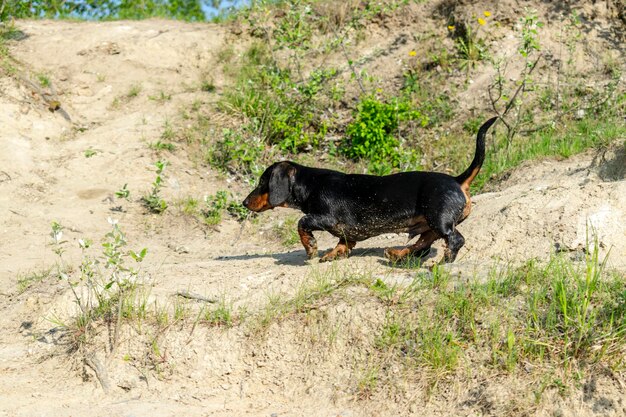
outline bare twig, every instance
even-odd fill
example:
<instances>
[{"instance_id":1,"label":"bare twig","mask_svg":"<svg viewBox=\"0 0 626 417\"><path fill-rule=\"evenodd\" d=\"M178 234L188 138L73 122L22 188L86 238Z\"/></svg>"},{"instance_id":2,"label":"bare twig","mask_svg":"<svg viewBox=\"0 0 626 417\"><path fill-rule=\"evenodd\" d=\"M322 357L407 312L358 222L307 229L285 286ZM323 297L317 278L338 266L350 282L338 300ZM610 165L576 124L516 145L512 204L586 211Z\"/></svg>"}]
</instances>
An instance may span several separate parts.
<instances>
[{"instance_id":1,"label":"bare twig","mask_svg":"<svg viewBox=\"0 0 626 417\"><path fill-rule=\"evenodd\" d=\"M180 290L175 293L176 296L184 297L183 298L193 299L204 302L209 303L217 303L218 301L217 299L209 298L198 294L192 293L188 291L182 290Z\"/></svg>"},{"instance_id":2,"label":"bare twig","mask_svg":"<svg viewBox=\"0 0 626 417\"><path fill-rule=\"evenodd\" d=\"M251 212L248 212L248 213L246 217L242 222L239 232L237 236L232 243L231 246L234 246L240 239L242 235L244 228L247 223L248 219L250 218Z\"/></svg>"},{"instance_id":3,"label":"bare twig","mask_svg":"<svg viewBox=\"0 0 626 417\"><path fill-rule=\"evenodd\" d=\"M515 100L520 92L526 84L527 79L526 77L530 75L534 70L542 56L541 54L540 54L530 68L524 78L524 79L520 85L517 89L513 96L510 100L501 116L505 116L510 110L513 106L515 102Z\"/></svg>"},{"instance_id":4,"label":"bare twig","mask_svg":"<svg viewBox=\"0 0 626 417\"><path fill-rule=\"evenodd\" d=\"M96 376L100 383L105 393L108 394L110 390L110 384L107 371L100 361L93 352L92 353L86 354L84 358L84 363L88 366L95 372Z\"/></svg>"},{"instance_id":5,"label":"bare twig","mask_svg":"<svg viewBox=\"0 0 626 417\"><path fill-rule=\"evenodd\" d=\"M333 32L337 39L340 40L340 44L342 51L343 55L347 62L349 67L351 70L363 94L367 93L363 85L360 77L357 73L355 68L353 65L351 60L350 60L344 44L344 38L339 36L335 28L333 26Z\"/></svg>"}]
</instances>

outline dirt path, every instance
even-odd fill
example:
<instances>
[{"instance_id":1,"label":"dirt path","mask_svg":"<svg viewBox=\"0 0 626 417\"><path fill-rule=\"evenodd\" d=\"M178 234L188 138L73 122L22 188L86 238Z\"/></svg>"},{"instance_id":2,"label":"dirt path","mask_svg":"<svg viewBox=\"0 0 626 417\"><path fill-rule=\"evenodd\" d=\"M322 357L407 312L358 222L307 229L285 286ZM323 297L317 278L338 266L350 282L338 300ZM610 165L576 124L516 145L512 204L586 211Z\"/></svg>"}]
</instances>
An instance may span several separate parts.
<instances>
[{"instance_id":1,"label":"dirt path","mask_svg":"<svg viewBox=\"0 0 626 417\"><path fill-rule=\"evenodd\" d=\"M66 284L52 280L18 294L17 279L51 267L57 259L48 246L51 221L64 225L64 237L69 243L64 258L69 265L79 265L78 239L90 238L97 242L110 228L107 218L117 219L132 248L149 248L144 271L152 286L150 299L173 304L172 294L180 289L231 301L234 309L261 307L271 294L292 293L306 277L337 269L342 272L364 271L392 282L410 281L414 272L390 268L382 257L383 247L405 244L404 236L381 236L361 244L350 259L332 264L304 263L304 253L298 245L287 249L268 236L276 222L294 214L286 210L263 215L257 224L247 224L240 236L240 225L228 219L214 232L177 213L173 206L164 216L146 214L138 200L154 179L154 162L161 157L147 146L158 139L168 123L195 99L207 106L218 98L197 88L203 74L211 73L218 90L223 82L217 56L223 45L234 40L224 27L160 21L92 23L24 21L17 26L28 36L13 46L11 51L33 74L46 74L71 123L58 112L50 112L40 94L6 79L1 81L0 225L3 236L0 247L0 416L64 415L121 416L218 415L361 415L347 388L339 385L348 371L341 366L345 357L330 349L326 365L302 362L298 350L306 346L301 335L279 326L270 330L267 351L253 352L244 342L243 330L196 329L193 337L179 338L168 346L175 365L159 378L148 377L119 358L109 365L109 373L116 389L106 397L95 379L84 382L74 362L61 355L49 356L60 349L51 319L69 316L76 307ZM451 270L466 279L479 279L496 264L548 257L556 245L575 254L584 246L589 225L597 230L603 253L610 251L610 266L626 271L626 182L624 178L624 149L608 152L603 160L590 153L564 161L546 161L523 167L513 174L502 191L476 196L472 215L460 228L467 242ZM165 155L168 163L164 196L170 202L190 196L198 198L225 189L243 197L247 189L200 165L194 164L182 149ZM347 309L367 320L367 306L337 305L338 318ZM125 183L131 191L130 203L114 196ZM328 234L319 239L321 249L330 249L336 243ZM440 246L428 263L442 255Z\"/></svg>"}]
</instances>

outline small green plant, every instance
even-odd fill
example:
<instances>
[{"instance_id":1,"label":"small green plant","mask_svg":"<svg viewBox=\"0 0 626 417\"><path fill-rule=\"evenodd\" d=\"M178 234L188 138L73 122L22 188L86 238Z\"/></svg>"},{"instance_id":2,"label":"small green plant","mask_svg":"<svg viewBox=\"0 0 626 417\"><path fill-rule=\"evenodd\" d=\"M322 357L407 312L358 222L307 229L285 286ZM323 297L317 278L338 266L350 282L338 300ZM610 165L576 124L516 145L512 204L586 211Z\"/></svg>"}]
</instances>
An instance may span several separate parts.
<instances>
[{"instance_id":1,"label":"small green plant","mask_svg":"<svg viewBox=\"0 0 626 417\"><path fill-rule=\"evenodd\" d=\"M46 88L50 86L51 84L49 77L45 74L43 73L39 73L36 75L39 82L40 86Z\"/></svg>"},{"instance_id":2,"label":"small green plant","mask_svg":"<svg viewBox=\"0 0 626 417\"><path fill-rule=\"evenodd\" d=\"M52 272L52 268L47 268L42 270L20 275L17 279L17 283L18 293L21 294L23 293L33 286L53 276Z\"/></svg>"},{"instance_id":3,"label":"small green plant","mask_svg":"<svg viewBox=\"0 0 626 417\"><path fill-rule=\"evenodd\" d=\"M207 159L210 165L222 171L234 174L239 174L245 177L257 177L264 170L263 158L265 151L265 146L258 137L253 137L245 138L243 133L229 129L224 129L222 138L209 147L207 154Z\"/></svg>"},{"instance_id":4,"label":"small green plant","mask_svg":"<svg viewBox=\"0 0 626 417\"><path fill-rule=\"evenodd\" d=\"M152 95L148 96L149 99L161 103L166 101L170 101L172 97L172 95L163 91L158 91L160 92L156 95Z\"/></svg>"},{"instance_id":5,"label":"small green plant","mask_svg":"<svg viewBox=\"0 0 626 417\"><path fill-rule=\"evenodd\" d=\"M115 192L116 197L119 198L123 198L128 200L130 196L130 191L127 187L128 184L126 183L121 189Z\"/></svg>"},{"instance_id":6,"label":"small green plant","mask_svg":"<svg viewBox=\"0 0 626 417\"><path fill-rule=\"evenodd\" d=\"M142 86L139 84L135 84L131 86L129 90L126 94L125 96L127 99L131 99L137 97L142 90Z\"/></svg>"},{"instance_id":7,"label":"small green plant","mask_svg":"<svg viewBox=\"0 0 626 417\"><path fill-rule=\"evenodd\" d=\"M467 26L467 28L463 35L456 38L457 55L460 63L460 67L468 72L475 68L476 64L488 57L486 45L484 39L478 37L472 32L471 27Z\"/></svg>"},{"instance_id":8,"label":"small green plant","mask_svg":"<svg viewBox=\"0 0 626 417\"><path fill-rule=\"evenodd\" d=\"M166 141L170 141L174 139L176 136L173 127L169 121L166 121L164 125L164 129L161 135L161 139Z\"/></svg>"},{"instance_id":9,"label":"small green plant","mask_svg":"<svg viewBox=\"0 0 626 417\"><path fill-rule=\"evenodd\" d=\"M127 241L116 220L109 219L112 229L106 234L102 247L102 257L98 258L87 254L93 242L87 239L79 239L78 243L82 253L82 261L76 276L69 273L63 255L65 251L64 246L67 242L63 238L63 226L57 222L51 224L52 249L58 258L56 268L59 279L67 283L72 292L74 299L80 311L73 323L64 323L55 318L50 319L70 331L73 338L72 349L79 350L87 356L86 350L93 328L93 323L99 319L107 319L110 323L110 354L114 351L118 343L121 324L124 315L132 305L139 271L127 265L126 260L130 258L137 262L142 262L147 253L146 247L138 252L125 249ZM86 286L86 292L75 290L79 286Z\"/></svg>"},{"instance_id":10,"label":"small green plant","mask_svg":"<svg viewBox=\"0 0 626 417\"><path fill-rule=\"evenodd\" d=\"M213 326L228 327L232 326L233 322L233 316L232 305L228 303L223 299L219 301L218 306L214 309L207 310L204 316L205 321Z\"/></svg>"},{"instance_id":11,"label":"small green plant","mask_svg":"<svg viewBox=\"0 0 626 417\"><path fill-rule=\"evenodd\" d=\"M249 211L240 203L232 198L232 196L226 191L217 191L215 195L205 197L205 202L207 207L202 213L205 222L209 225L216 225L221 222L224 214L226 212L237 220L242 221L248 217Z\"/></svg>"},{"instance_id":12,"label":"small green plant","mask_svg":"<svg viewBox=\"0 0 626 417\"><path fill-rule=\"evenodd\" d=\"M156 176L155 180L152 184L152 189L150 193L142 197L142 201L144 205L152 212L157 214L161 214L167 209L168 205L166 201L160 196L160 191L163 185L162 184L163 179L162 178L163 172L167 165L167 161L158 161L155 163L156 171Z\"/></svg>"},{"instance_id":13,"label":"small green plant","mask_svg":"<svg viewBox=\"0 0 626 417\"><path fill-rule=\"evenodd\" d=\"M101 151L93 149L92 148L88 148L88 149L84 151L84 155L86 158L90 158L94 156Z\"/></svg>"},{"instance_id":14,"label":"small green plant","mask_svg":"<svg viewBox=\"0 0 626 417\"><path fill-rule=\"evenodd\" d=\"M200 90L206 92L211 93L215 91L216 89L213 79L207 74L205 74L205 75L201 77L200 84Z\"/></svg>"},{"instance_id":15,"label":"small green plant","mask_svg":"<svg viewBox=\"0 0 626 417\"><path fill-rule=\"evenodd\" d=\"M194 216L198 214L199 204L199 200L195 198L191 197L187 197L179 201L179 205L181 212L187 215Z\"/></svg>"},{"instance_id":16,"label":"small green plant","mask_svg":"<svg viewBox=\"0 0 626 417\"><path fill-rule=\"evenodd\" d=\"M461 68L465 70L469 76L470 71L475 68L478 62L485 60L489 57L487 45L484 37L480 36L481 27L487 25L487 20L491 15L490 11L485 11L481 17L473 16L478 26L473 30L472 25L462 22L448 26L448 28L454 39L457 52L457 58Z\"/></svg>"},{"instance_id":17,"label":"small green plant","mask_svg":"<svg viewBox=\"0 0 626 417\"><path fill-rule=\"evenodd\" d=\"M290 247L295 245L299 243L300 239L299 235L297 231L297 226L298 218L290 217L278 222L273 228L273 235L280 241L283 246Z\"/></svg>"},{"instance_id":18,"label":"small green plant","mask_svg":"<svg viewBox=\"0 0 626 417\"><path fill-rule=\"evenodd\" d=\"M485 119L483 116L477 116L479 117L475 117L467 119L463 124L463 128L468 134L473 135L477 134L478 131L481 125Z\"/></svg>"},{"instance_id":19,"label":"small green plant","mask_svg":"<svg viewBox=\"0 0 626 417\"><path fill-rule=\"evenodd\" d=\"M171 152L175 151L176 147L173 143L166 142L162 142L160 139L155 142L149 144L149 147L154 150L159 151L166 150Z\"/></svg>"}]
</instances>

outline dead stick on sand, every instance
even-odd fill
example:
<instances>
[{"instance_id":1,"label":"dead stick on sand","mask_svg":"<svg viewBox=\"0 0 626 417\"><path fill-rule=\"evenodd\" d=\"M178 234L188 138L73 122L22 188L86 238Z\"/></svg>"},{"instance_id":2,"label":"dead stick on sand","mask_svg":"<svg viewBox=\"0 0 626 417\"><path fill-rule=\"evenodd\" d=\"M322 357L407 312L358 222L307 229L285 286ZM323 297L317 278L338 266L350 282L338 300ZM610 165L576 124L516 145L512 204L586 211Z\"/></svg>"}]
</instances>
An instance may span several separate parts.
<instances>
[{"instance_id":1,"label":"dead stick on sand","mask_svg":"<svg viewBox=\"0 0 626 417\"><path fill-rule=\"evenodd\" d=\"M105 393L108 394L110 390L110 385L107 370L97 358L94 353L89 353L84 358L85 364L91 368L95 372L96 376L100 383Z\"/></svg>"},{"instance_id":2,"label":"dead stick on sand","mask_svg":"<svg viewBox=\"0 0 626 417\"><path fill-rule=\"evenodd\" d=\"M209 303L216 303L218 300L206 297L186 291L178 291L174 294L176 295L184 298L193 299Z\"/></svg>"}]
</instances>

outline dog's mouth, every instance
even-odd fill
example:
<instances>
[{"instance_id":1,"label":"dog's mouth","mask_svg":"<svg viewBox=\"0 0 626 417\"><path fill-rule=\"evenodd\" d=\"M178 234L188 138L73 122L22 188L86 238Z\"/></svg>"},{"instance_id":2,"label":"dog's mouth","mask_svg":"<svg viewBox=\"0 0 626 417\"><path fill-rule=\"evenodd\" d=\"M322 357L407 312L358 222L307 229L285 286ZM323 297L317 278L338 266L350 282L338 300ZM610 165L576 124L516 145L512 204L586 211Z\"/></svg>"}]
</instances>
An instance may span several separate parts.
<instances>
[{"instance_id":1,"label":"dog's mouth","mask_svg":"<svg viewBox=\"0 0 626 417\"><path fill-rule=\"evenodd\" d=\"M244 200L243 205L250 210L256 212L262 212L272 208L268 201L268 193L258 195L250 195Z\"/></svg>"}]
</instances>

